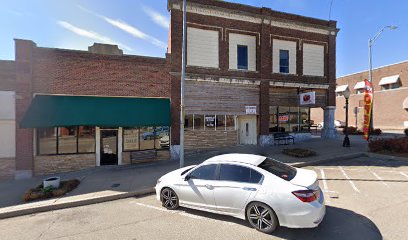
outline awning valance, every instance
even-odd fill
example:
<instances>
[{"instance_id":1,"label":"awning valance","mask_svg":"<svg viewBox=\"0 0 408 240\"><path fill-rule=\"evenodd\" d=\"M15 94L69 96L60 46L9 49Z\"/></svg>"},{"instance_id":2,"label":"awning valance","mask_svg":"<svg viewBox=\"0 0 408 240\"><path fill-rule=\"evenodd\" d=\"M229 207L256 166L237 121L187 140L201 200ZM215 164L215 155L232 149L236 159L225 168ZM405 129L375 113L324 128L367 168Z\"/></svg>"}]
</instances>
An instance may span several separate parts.
<instances>
[{"instance_id":1,"label":"awning valance","mask_svg":"<svg viewBox=\"0 0 408 240\"><path fill-rule=\"evenodd\" d=\"M359 83L358 81L354 87L355 91L357 89L361 89L365 88L365 82L364 81L360 81Z\"/></svg>"},{"instance_id":2,"label":"awning valance","mask_svg":"<svg viewBox=\"0 0 408 240\"><path fill-rule=\"evenodd\" d=\"M337 93L346 91L348 87L348 85L339 85L341 86L337 86L335 92Z\"/></svg>"},{"instance_id":3,"label":"awning valance","mask_svg":"<svg viewBox=\"0 0 408 240\"><path fill-rule=\"evenodd\" d=\"M34 98L28 110L20 123L20 128L37 128L48 127L71 126L90 126L113 127L129 127L152 126L170 126L170 99L150 98L112 97L82 96L41 95L34 96Z\"/></svg>"},{"instance_id":4,"label":"awning valance","mask_svg":"<svg viewBox=\"0 0 408 240\"><path fill-rule=\"evenodd\" d=\"M382 85L380 86L390 84L397 83L400 77L399 75L392 75L394 76L385 77L380 80L379 85Z\"/></svg>"},{"instance_id":5,"label":"awning valance","mask_svg":"<svg viewBox=\"0 0 408 240\"><path fill-rule=\"evenodd\" d=\"M403 103L403 108L408 110L408 97L406 97Z\"/></svg>"}]
</instances>

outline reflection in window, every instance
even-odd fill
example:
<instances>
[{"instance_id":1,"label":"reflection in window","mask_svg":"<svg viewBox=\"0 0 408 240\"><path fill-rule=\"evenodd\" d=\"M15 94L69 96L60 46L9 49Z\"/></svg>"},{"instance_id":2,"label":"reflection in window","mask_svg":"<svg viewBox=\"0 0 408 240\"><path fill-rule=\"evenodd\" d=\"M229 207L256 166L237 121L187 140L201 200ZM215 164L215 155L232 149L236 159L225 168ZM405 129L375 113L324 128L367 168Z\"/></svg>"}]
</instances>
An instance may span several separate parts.
<instances>
[{"instance_id":1,"label":"reflection in window","mask_svg":"<svg viewBox=\"0 0 408 240\"><path fill-rule=\"evenodd\" d=\"M204 128L204 115L196 114L194 114L194 130L203 130Z\"/></svg>"},{"instance_id":2,"label":"reflection in window","mask_svg":"<svg viewBox=\"0 0 408 240\"><path fill-rule=\"evenodd\" d=\"M187 130L193 130L193 114L187 114L189 115L185 115L185 119L184 128Z\"/></svg>"},{"instance_id":3,"label":"reflection in window","mask_svg":"<svg viewBox=\"0 0 408 240\"><path fill-rule=\"evenodd\" d=\"M270 106L270 117L269 132L310 132L310 113L309 115L310 107L292 107L280 106L278 107L274 106Z\"/></svg>"},{"instance_id":4,"label":"reflection in window","mask_svg":"<svg viewBox=\"0 0 408 240\"><path fill-rule=\"evenodd\" d=\"M226 130L235 130L235 116L231 115L226 115Z\"/></svg>"},{"instance_id":5,"label":"reflection in window","mask_svg":"<svg viewBox=\"0 0 408 240\"><path fill-rule=\"evenodd\" d=\"M76 133L77 127L61 127L57 129L59 134L58 139L58 153L63 153L61 154L68 153L76 153L77 147L77 135Z\"/></svg>"},{"instance_id":6,"label":"reflection in window","mask_svg":"<svg viewBox=\"0 0 408 240\"><path fill-rule=\"evenodd\" d=\"M37 136L38 142L37 140L38 148L38 154L42 155L53 154L57 154L57 150L56 145L57 142L56 137L57 133L56 135L57 128L39 128L41 129L37 129Z\"/></svg>"},{"instance_id":7,"label":"reflection in window","mask_svg":"<svg viewBox=\"0 0 408 240\"><path fill-rule=\"evenodd\" d=\"M154 149L155 143L155 132L153 127L144 127L140 128L140 150L143 150Z\"/></svg>"},{"instance_id":8,"label":"reflection in window","mask_svg":"<svg viewBox=\"0 0 408 240\"><path fill-rule=\"evenodd\" d=\"M225 130L225 115L216 115L216 129L221 131Z\"/></svg>"},{"instance_id":9,"label":"reflection in window","mask_svg":"<svg viewBox=\"0 0 408 240\"><path fill-rule=\"evenodd\" d=\"M155 127L155 147L156 149L167 148L169 147L169 130L170 130L168 126L162 126L160 127Z\"/></svg>"},{"instance_id":10,"label":"reflection in window","mask_svg":"<svg viewBox=\"0 0 408 240\"><path fill-rule=\"evenodd\" d=\"M124 151L128 151L139 150L139 129L137 128L133 128L129 129L123 129L123 149Z\"/></svg>"},{"instance_id":11,"label":"reflection in window","mask_svg":"<svg viewBox=\"0 0 408 240\"><path fill-rule=\"evenodd\" d=\"M95 127L81 126L79 127L78 128L78 152L81 153L90 153L95 152Z\"/></svg>"}]
</instances>

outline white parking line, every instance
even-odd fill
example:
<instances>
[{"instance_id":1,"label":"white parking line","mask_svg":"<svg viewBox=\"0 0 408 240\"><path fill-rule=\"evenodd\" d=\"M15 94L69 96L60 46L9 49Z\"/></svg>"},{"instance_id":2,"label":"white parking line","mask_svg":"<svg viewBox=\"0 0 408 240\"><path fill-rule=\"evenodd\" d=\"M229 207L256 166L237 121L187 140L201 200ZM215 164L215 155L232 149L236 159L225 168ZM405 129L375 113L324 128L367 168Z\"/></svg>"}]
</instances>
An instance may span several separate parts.
<instances>
[{"instance_id":1,"label":"white parking line","mask_svg":"<svg viewBox=\"0 0 408 240\"><path fill-rule=\"evenodd\" d=\"M377 179L381 181L382 184L389 188L389 185L385 182L383 180L379 175L374 172L370 170L370 171Z\"/></svg>"},{"instance_id":2,"label":"white parking line","mask_svg":"<svg viewBox=\"0 0 408 240\"><path fill-rule=\"evenodd\" d=\"M323 184L324 192L327 193L329 192L329 189L328 188L326 179L325 174L323 169L320 169L321 177ZM326 202L326 203L330 203L330 196L327 198L325 198Z\"/></svg>"},{"instance_id":3,"label":"white parking line","mask_svg":"<svg viewBox=\"0 0 408 240\"><path fill-rule=\"evenodd\" d=\"M349 182L352 187L356 192L360 193L360 190L356 187L354 183L346 173L342 167L340 166L338 166L338 167L342 173L346 178L346 180L347 178Z\"/></svg>"},{"instance_id":4,"label":"white parking line","mask_svg":"<svg viewBox=\"0 0 408 240\"><path fill-rule=\"evenodd\" d=\"M202 220L210 222L222 223L223 224L231 226L235 224L230 222L220 221L200 216L188 213L182 211L168 210L167 209L154 206L146 204L136 202L136 204L142 207L144 207L160 211L165 212L172 214L176 214L194 219Z\"/></svg>"},{"instance_id":5,"label":"white parking line","mask_svg":"<svg viewBox=\"0 0 408 240\"><path fill-rule=\"evenodd\" d=\"M403 172L400 172L401 175L406 177L407 179L408 177L408 175Z\"/></svg>"}]
</instances>

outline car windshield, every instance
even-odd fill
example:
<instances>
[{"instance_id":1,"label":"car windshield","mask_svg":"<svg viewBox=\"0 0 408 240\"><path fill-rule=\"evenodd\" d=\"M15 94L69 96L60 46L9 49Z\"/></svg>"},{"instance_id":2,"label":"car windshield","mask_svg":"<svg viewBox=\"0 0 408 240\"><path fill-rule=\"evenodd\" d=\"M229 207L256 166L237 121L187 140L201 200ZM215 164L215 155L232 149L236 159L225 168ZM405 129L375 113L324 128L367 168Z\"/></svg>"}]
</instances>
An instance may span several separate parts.
<instances>
[{"instance_id":1,"label":"car windshield","mask_svg":"<svg viewBox=\"0 0 408 240\"><path fill-rule=\"evenodd\" d=\"M290 166L270 158L266 158L262 163L257 166L283 179L289 181L293 179L296 175L297 171L296 168Z\"/></svg>"}]
</instances>

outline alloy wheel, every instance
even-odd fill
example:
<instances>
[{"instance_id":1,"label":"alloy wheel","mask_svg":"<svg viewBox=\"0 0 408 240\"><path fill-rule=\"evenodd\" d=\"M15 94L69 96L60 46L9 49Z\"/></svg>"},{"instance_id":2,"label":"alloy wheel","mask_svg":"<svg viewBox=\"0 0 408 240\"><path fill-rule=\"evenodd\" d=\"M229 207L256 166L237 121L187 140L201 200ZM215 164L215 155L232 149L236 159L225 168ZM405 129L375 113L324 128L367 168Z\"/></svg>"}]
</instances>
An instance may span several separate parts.
<instances>
[{"instance_id":1,"label":"alloy wheel","mask_svg":"<svg viewBox=\"0 0 408 240\"><path fill-rule=\"evenodd\" d=\"M172 210L177 208L179 206L178 199L177 195L176 194L173 190L169 188L165 188L162 192L161 194L162 206L163 206L168 209Z\"/></svg>"},{"instance_id":2,"label":"alloy wheel","mask_svg":"<svg viewBox=\"0 0 408 240\"><path fill-rule=\"evenodd\" d=\"M275 214L271 208L264 204L260 203L252 203L249 207L247 211L247 218L250 224L259 231L266 233L270 233L274 231L276 229L277 225L277 219Z\"/></svg>"}]
</instances>

